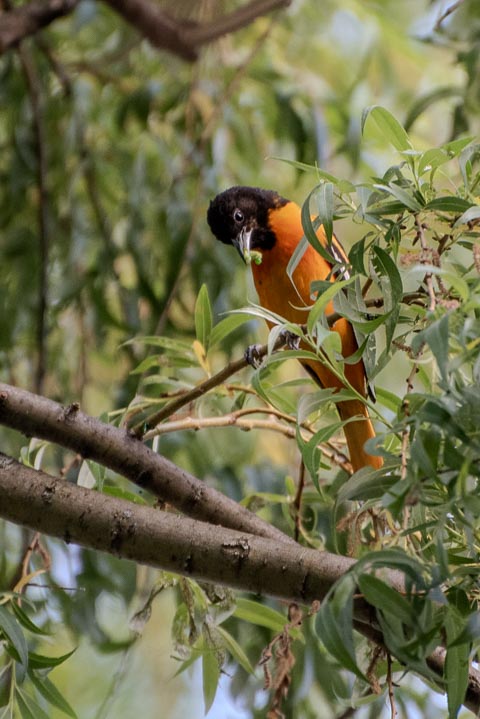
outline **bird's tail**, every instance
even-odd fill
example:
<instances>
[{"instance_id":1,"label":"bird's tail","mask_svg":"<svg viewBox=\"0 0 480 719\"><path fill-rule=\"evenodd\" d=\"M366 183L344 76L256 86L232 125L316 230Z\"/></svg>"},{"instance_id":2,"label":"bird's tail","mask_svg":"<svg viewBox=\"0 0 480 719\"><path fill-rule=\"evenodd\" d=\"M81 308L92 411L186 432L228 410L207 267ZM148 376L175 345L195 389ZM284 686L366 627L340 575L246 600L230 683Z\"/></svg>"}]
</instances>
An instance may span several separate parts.
<instances>
[{"instance_id":1,"label":"bird's tail","mask_svg":"<svg viewBox=\"0 0 480 719\"><path fill-rule=\"evenodd\" d=\"M349 420L343 427L346 438L350 456L350 459L354 472L365 466L370 466L376 469L380 469L383 465L383 461L381 457L374 456L367 453L364 448L365 442L375 436L375 432L366 407L360 400L348 400L337 403L337 409L342 421ZM353 417L359 418L352 420Z\"/></svg>"}]
</instances>

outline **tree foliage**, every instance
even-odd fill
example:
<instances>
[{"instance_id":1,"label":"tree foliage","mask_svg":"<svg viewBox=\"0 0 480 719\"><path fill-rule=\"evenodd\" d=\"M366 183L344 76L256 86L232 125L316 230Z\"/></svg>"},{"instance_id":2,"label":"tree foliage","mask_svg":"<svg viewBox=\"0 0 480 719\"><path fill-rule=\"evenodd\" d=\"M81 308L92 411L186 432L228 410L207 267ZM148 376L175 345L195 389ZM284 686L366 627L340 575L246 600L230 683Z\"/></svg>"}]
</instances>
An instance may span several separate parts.
<instances>
[{"instance_id":1,"label":"tree foliage","mask_svg":"<svg viewBox=\"0 0 480 719\"><path fill-rule=\"evenodd\" d=\"M168 2L157 7L149 30L129 17L125 3L65 3L66 18L8 48L0 27L0 366L4 380L68 404L80 401L82 408L114 426L129 427L163 458L166 457L311 550L322 550L355 560L321 598L302 607L291 596L287 610L258 578L261 597L193 578L189 562L144 575L134 565L85 548L71 551L60 542L2 523L0 717L108 716L159 596L172 595L175 606L171 634L180 674L201 663L205 712L214 702L227 671L229 693L241 698L248 716L347 716L351 706L364 716L408 716L414 706L427 718L440 710L428 698L432 686L446 695L445 717L480 706L472 663L478 646L480 147L477 135L479 10L472 0L448 8L443 3L194 3L180 13ZM346 241L352 279L333 284L317 283L305 326L292 326L245 298L253 296L243 268L209 235L204 216L209 199L230 183L270 186L303 203L305 242L316 243L312 216ZM333 401L352 395L317 389L294 368L304 350L282 349L281 329L303 337L310 351L344 379L336 334L329 331L327 303L333 299L336 313L352 321L377 402L367 400L379 434L369 450L385 458L383 470L364 469L352 475ZM29 414L15 421L0 409L3 449L28 467L141 507L160 501L170 513L180 507L105 457L98 457L39 429L29 442L7 427L28 433ZM68 693L71 647L85 642L123 661L117 680L103 682L92 704L77 708ZM241 357L262 330L258 318L275 322L265 341L262 365L250 369ZM263 536L260 526L246 531L246 545L224 542L234 561L248 565L248 537ZM122 603L108 627L98 598ZM4 1L2 15L17 28L19 10ZM156 41L154 21L170 23L171 35ZM62 690L48 676L63 670ZM226 16L233 24L227 35L218 30ZM111 551L127 556L111 536ZM65 410L73 425L78 405Z\"/></svg>"}]
</instances>

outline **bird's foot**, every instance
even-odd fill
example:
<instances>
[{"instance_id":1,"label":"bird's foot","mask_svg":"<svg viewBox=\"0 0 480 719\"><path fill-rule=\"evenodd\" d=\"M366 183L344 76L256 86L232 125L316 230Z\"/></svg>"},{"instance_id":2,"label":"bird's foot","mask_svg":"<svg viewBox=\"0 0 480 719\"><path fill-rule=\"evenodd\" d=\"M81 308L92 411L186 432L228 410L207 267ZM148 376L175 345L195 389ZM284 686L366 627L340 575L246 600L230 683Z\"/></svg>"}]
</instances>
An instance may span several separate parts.
<instances>
[{"instance_id":1,"label":"bird's foot","mask_svg":"<svg viewBox=\"0 0 480 719\"><path fill-rule=\"evenodd\" d=\"M265 354L261 353L262 345L260 344L252 344L245 349L244 357L248 364L255 369L259 368L262 364L264 355Z\"/></svg>"},{"instance_id":2,"label":"bird's foot","mask_svg":"<svg viewBox=\"0 0 480 719\"><path fill-rule=\"evenodd\" d=\"M291 350L299 350L301 338L296 334L288 330L283 330L280 335L281 338L287 348Z\"/></svg>"}]
</instances>

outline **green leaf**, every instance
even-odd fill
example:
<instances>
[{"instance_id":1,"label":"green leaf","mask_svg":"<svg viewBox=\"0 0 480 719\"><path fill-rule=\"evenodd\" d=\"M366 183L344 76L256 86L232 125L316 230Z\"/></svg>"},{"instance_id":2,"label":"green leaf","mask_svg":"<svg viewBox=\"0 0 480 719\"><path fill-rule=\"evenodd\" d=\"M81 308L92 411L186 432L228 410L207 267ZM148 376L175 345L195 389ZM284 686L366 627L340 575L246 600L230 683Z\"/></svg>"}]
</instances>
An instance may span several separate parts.
<instances>
[{"instance_id":1,"label":"green leaf","mask_svg":"<svg viewBox=\"0 0 480 719\"><path fill-rule=\"evenodd\" d=\"M449 719L456 719L459 710L464 701L468 684L469 660L470 646L468 643L458 644L453 644L455 638L461 631L464 625L464 619L451 607L445 618L445 626L447 637L447 649L444 668L447 687L447 695Z\"/></svg>"},{"instance_id":2,"label":"green leaf","mask_svg":"<svg viewBox=\"0 0 480 719\"><path fill-rule=\"evenodd\" d=\"M15 696L22 719L49 719L49 717L39 705L27 694L17 687L15 691Z\"/></svg>"},{"instance_id":3,"label":"green leaf","mask_svg":"<svg viewBox=\"0 0 480 719\"><path fill-rule=\"evenodd\" d=\"M411 446L411 457L413 461L417 463L423 473L427 476L433 478L437 476L437 469L441 444L441 434L439 428L431 426L428 429L420 428L416 431L414 439Z\"/></svg>"},{"instance_id":4,"label":"green leaf","mask_svg":"<svg viewBox=\"0 0 480 719\"><path fill-rule=\"evenodd\" d=\"M3 605L0 605L0 631L10 643L18 657L18 661L26 668L29 660L27 643L19 623Z\"/></svg>"},{"instance_id":5,"label":"green leaf","mask_svg":"<svg viewBox=\"0 0 480 719\"><path fill-rule=\"evenodd\" d=\"M384 567L393 569L397 569L405 573L412 581L415 586L420 589L424 587L425 583L424 578L424 567L415 559L406 554L403 550L396 548L390 549L373 551L362 557L355 566L355 575L359 576L372 568L379 568Z\"/></svg>"},{"instance_id":6,"label":"green leaf","mask_svg":"<svg viewBox=\"0 0 480 719\"><path fill-rule=\"evenodd\" d=\"M340 192L347 193L355 192L355 185L347 180L339 178L321 169L316 165L311 165L301 162L279 157L272 157L270 158L285 163L299 170L307 172L314 172L319 180L325 180L332 183L339 188Z\"/></svg>"},{"instance_id":7,"label":"green leaf","mask_svg":"<svg viewBox=\"0 0 480 719\"><path fill-rule=\"evenodd\" d=\"M210 341L209 345L211 349L222 341L239 327L252 320L251 316L248 313L230 314L221 320L212 328L210 336Z\"/></svg>"},{"instance_id":8,"label":"green leaf","mask_svg":"<svg viewBox=\"0 0 480 719\"><path fill-rule=\"evenodd\" d=\"M419 116L433 104L441 100L461 96L465 93L461 86L451 85L436 88L419 97L411 106L405 120L405 129L408 131Z\"/></svg>"},{"instance_id":9,"label":"green leaf","mask_svg":"<svg viewBox=\"0 0 480 719\"><path fill-rule=\"evenodd\" d=\"M151 355L144 358L130 373L131 375L144 374L153 367L157 367L161 361L161 355Z\"/></svg>"},{"instance_id":10,"label":"green leaf","mask_svg":"<svg viewBox=\"0 0 480 719\"><path fill-rule=\"evenodd\" d=\"M444 150L439 148L434 148L428 150L422 154L418 162L418 175L420 176L426 172L435 170L443 164L451 160L451 156Z\"/></svg>"},{"instance_id":11,"label":"green leaf","mask_svg":"<svg viewBox=\"0 0 480 719\"><path fill-rule=\"evenodd\" d=\"M321 444L328 441L344 424L343 421L329 423L328 426L322 428L317 432L307 441L302 438L300 429L297 425L297 443L302 455L305 466L311 477L317 492L321 493L318 476L321 465L321 461L322 453Z\"/></svg>"},{"instance_id":12,"label":"green leaf","mask_svg":"<svg viewBox=\"0 0 480 719\"><path fill-rule=\"evenodd\" d=\"M416 612L412 605L399 593L380 579L374 576L367 574L361 574L358 579L359 587L367 602L385 614L392 614L405 624L412 627L416 626L417 622Z\"/></svg>"},{"instance_id":13,"label":"green leaf","mask_svg":"<svg viewBox=\"0 0 480 719\"><path fill-rule=\"evenodd\" d=\"M355 653L353 640L352 617L348 615L348 608L337 617L334 612L332 606L331 601L325 601L322 605L316 617L316 631L327 651L346 669L365 681L367 681L357 664Z\"/></svg>"},{"instance_id":14,"label":"green leaf","mask_svg":"<svg viewBox=\"0 0 480 719\"><path fill-rule=\"evenodd\" d=\"M289 278L293 283L293 275L307 249L309 246L309 242L306 236L304 236L297 245L289 260L286 271ZM317 237L314 230L313 231L313 236ZM305 227L304 230L305 233Z\"/></svg>"},{"instance_id":15,"label":"green leaf","mask_svg":"<svg viewBox=\"0 0 480 719\"><path fill-rule=\"evenodd\" d=\"M213 317L207 287L203 284L198 294L195 306L194 314L196 335L197 339L202 345L206 352L209 344L211 329L212 331Z\"/></svg>"},{"instance_id":16,"label":"green leaf","mask_svg":"<svg viewBox=\"0 0 480 719\"><path fill-rule=\"evenodd\" d=\"M480 206L474 205L467 210L458 218L454 224L454 227L458 227L459 225L466 224L476 219L480 218Z\"/></svg>"},{"instance_id":17,"label":"green leaf","mask_svg":"<svg viewBox=\"0 0 480 719\"><path fill-rule=\"evenodd\" d=\"M106 495L123 499L134 503L140 505L148 505L147 501L143 497L136 493L120 487L107 485L102 488L102 493Z\"/></svg>"},{"instance_id":18,"label":"green leaf","mask_svg":"<svg viewBox=\"0 0 480 719\"><path fill-rule=\"evenodd\" d=\"M324 230L328 244L332 243L333 231L334 199L333 189L334 185L330 182L323 182L320 185L316 195L318 211L318 216Z\"/></svg>"},{"instance_id":19,"label":"green leaf","mask_svg":"<svg viewBox=\"0 0 480 719\"><path fill-rule=\"evenodd\" d=\"M193 356L191 344L180 340L162 336L152 336L149 335L145 336L136 337L123 343L121 346L128 345L136 343L145 344L148 346L160 347L160 348L180 354Z\"/></svg>"},{"instance_id":20,"label":"green leaf","mask_svg":"<svg viewBox=\"0 0 480 719\"><path fill-rule=\"evenodd\" d=\"M254 669L242 648L230 633L226 631L223 627L219 626L218 625L217 630L224 640L226 648L231 655L244 669L247 673L252 674L254 673Z\"/></svg>"},{"instance_id":21,"label":"green leaf","mask_svg":"<svg viewBox=\"0 0 480 719\"><path fill-rule=\"evenodd\" d=\"M467 643L469 646L474 641L480 639L480 616L477 611L469 616L466 623L453 641L449 641L449 646L452 647ZM449 560L453 563L457 562L457 557L449 557ZM460 560L466 560L463 556ZM471 558L467 561L471 562Z\"/></svg>"},{"instance_id":22,"label":"green leaf","mask_svg":"<svg viewBox=\"0 0 480 719\"><path fill-rule=\"evenodd\" d=\"M371 467L363 467L344 483L337 494L337 502L340 503L348 500L352 501L359 500L365 501L369 499L379 499L396 483L397 479L394 475L387 475L385 468L376 470Z\"/></svg>"},{"instance_id":23,"label":"green leaf","mask_svg":"<svg viewBox=\"0 0 480 719\"><path fill-rule=\"evenodd\" d=\"M425 341L428 344L434 356L443 379L447 379L448 371L449 329L449 317L447 314L435 321L421 332L417 334L412 342L412 349L416 353Z\"/></svg>"},{"instance_id":24,"label":"green leaf","mask_svg":"<svg viewBox=\"0 0 480 719\"><path fill-rule=\"evenodd\" d=\"M474 204L472 201L468 201L460 197L452 196L445 196L433 199L426 204L424 210L441 211L452 213L463 213L467 210Z\"/></svg>"},{"instance_id":25,"label":"green leaf","mask_svg":"<svg viewBox=\"0 0 480 719\"><path fill-rule=\"evenodd\" d=\"M44 676L40 678L33 672L29 672L30 679L37 690L46 700L50 704L56 707L68 716L72 717L72 719L77 719L77 715L65 698L47 676Z\"/></svg>"},{"instance_id":26,"label":"green leaf","mask_svg":"<svg viewBox=\"0 0 480 719\"><path fill-rule=\"evenodd\" d=\"M205 645L202 655L203 690L203 694L205 709L205 714L207 714L211 707L214 701L218 685L220 674L220 669L217 658L216 653L212 647Z\"/></svg>"},{"instance_id":27,"label":"green leaf","mask_svg":"<svg viewBox=\"0 0 480 719\"><path fill-rule=\"evenodd\" d=\"M336 265L336 261L324 246L318 236L314 224L311 219L310 204L311 197L319 190L319 187L315 187L311 192L302 206L301 215L302 226L305 234L305 238L320 255L332 266ZM287 274L291 271L292 275L294 271L289 269L292 262L293 258L292 256L287 269Z\"/></svg>"},{"instance_id":28,"label":"green leaf","mask_svg":"<svg viewBox=\"0 0 480 719\"><path fill-rule=\"evenodd\" d=\"M413 147L407 133L403 127L389 111L378 105L373 105L364 110L362 116L362 133L364 132L366 121L370 117L374 120L382 136L398 150L403 151L413 149Z\"/></svg>"},{"instance_id":29,"label":"green leaf","mask_svg":"<svg viewBox=\"0 0 480 719\"><path fill-rule=\"evenodd\" d=\"M380 184L375 184L374 187L393 196L403 205L413 211L417 212L421 210L422 206L413 194L413 187L411 193L393 182L388 185Z\"/></svg>"},{"instance_id":30,"label":"green leaf","mask_svg":"<svg viewBox=\"0 0 480 719\"><path fill-rule=\"evenodd\" d=\"M20 623L24 628L34 634L45 636L50 634L50 632L44 630L36 625L20 607L13 601L10 605L13 612Z\"/></svg>"},{"instance_id":31,"label":"green leaf","mask_svg":"<svg viewBox=\"0 0 480 719\"><path fill-rule=\"evenodd\" d=\"M326 310L327 306L342 289L353 282L355 278L351 278L346 280L337 280L334 282L329 282L327 289L322 292L319 296L309 313L307 323L307 329L310 334L312 333L320 317L324 315ZM316 287L316 282L312 284Z\"/></svg>"},{"instance_id":32,"label":"green leaf","mask_svg":"<svg viewBox=\"0 0 480 719\"><path fill-rule=\"evenodd\" d=\"M365 262L365 237L364 237L355 243L352 247L348 255L350 263L357 274L366 275L364 260Z\"/></svg>"},{"instance_id":33,"label":"green leaf","mask_svg":"<svg viewBox=\"0 0 480 719\"><path fill-rule=\"evenodd\" d=\"M373 260L373 264L376 271L380 276L384 299L384 305L387 316L385 323L386 343L386 348L389 348L395 332L397 321L400 311L400 306L403 296L403 289L401 277L397 267L395 263L387 252L380 247L375 245L373 248L374 255Z\"/></svg>"},{"instance_id":34,"label":"green leaf","mask_svg":"<svg viewBox=\"0 0 480 719\"><path fill-rule=\"evenodd\" d=\"M398 395L384 388L380 387L377 384L375 388L376 395L378 402L387 408L396 413L398 412L402 404L402 401Z\"/></svg>"},{"instance_id":35,"label":"green leaf","mask_svg":"<svg viewBox=\"0 0 480 719\"><path fill-rule=\"evenodd\" d=\"M64 662L71 657L76 650L76 648L71 651L65 654L58 657L50 657L32 652L29 653L29 664L32 669L41 669L52 668L58 666Z\"/></svg>"},{"instance_id":36,"label":"green leaf","mask_svg":"<svg viewBox=\"0 0 480 719\"><path fill-rule=\"evenodd\" d=\"M233 616L256 625L262 626L272 630L277 633L282 631L286 623L286 619L282 614L271 608L250 600L241 598L237 600L237 605Z\"/></svg>"},{"instance_id":37,"label":"green leaf","mask_svg":"<svg viewBox=\"0 0 480 719\"><path fill-rule=\"evenodd\" d=\"M460 155L465 148L477 138L473 135L450 141L442 145L443 150L444 149L453 157ZM474 151L475 146L473 146L471 151Z\"/></svg>"}]
</instances>

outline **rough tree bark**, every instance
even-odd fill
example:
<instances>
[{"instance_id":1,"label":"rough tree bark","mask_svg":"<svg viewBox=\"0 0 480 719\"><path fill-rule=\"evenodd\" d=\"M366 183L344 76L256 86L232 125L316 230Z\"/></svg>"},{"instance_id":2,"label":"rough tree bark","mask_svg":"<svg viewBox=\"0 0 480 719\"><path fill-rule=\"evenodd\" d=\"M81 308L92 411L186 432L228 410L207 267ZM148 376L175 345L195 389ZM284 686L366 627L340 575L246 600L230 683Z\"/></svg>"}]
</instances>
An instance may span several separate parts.
<instances>
[{"instance_id":1,"label":"rough tree bark","mask_svg":"<svg viewBox=\"0 0 480 719\"><path fill-rule=\"evenodd\" d=\"M32 436L44 438L96 459L133 480L148 476L148 486L163 494L166 490L187 513L231 525L240 524L240 531L219 526L145 506L138 505L82 488L20 464L11 458L0 454L0 517L61 539L129 559L207 581L225 584L234 588L308 604L323 597L338 579L355 567L355 560L325 552L320 552L300 546L281 532L267 524L221 495L150 450L128 433L97 421L80 412L76 404L66 408L46 399L4 384L0 384L0 423ZM361 598L355 605L355 628L373 641L383 643L373 609ZM465 705L475 713L480 712L480 673L471 668ZM438 646L427 658L427 664L439 677L443 676L445 649ZM389 571L382 577L401 592L403 584L401 573ZM174 487L176 477L181 489Z\"/></svg>"}]
</instances>

